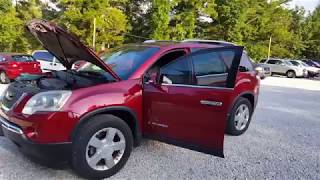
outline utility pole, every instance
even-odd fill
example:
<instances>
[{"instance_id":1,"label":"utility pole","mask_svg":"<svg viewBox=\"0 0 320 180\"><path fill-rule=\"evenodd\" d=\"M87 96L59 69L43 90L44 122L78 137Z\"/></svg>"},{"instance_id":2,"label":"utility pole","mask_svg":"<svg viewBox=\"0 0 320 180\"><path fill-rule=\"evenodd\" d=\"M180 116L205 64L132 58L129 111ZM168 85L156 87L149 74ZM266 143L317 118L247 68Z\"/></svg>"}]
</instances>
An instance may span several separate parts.
<instances>
[{"instance_id":1,"label":"utility pole","mask_svg":"<svg viewBox=\"0 0 320 180\"><path fill-rule=\"evenodd\" d=\"M271 53L271 49L272 37L270 35L269 46L268 52L268 56L267 60L271 59L270 58Z\"/></svg>"},{"instance_id":2,"label":"utility pole","mask_svg":"<svg viewBox=\"0 0 320 180\"><path fill-rule=\"evenodd\" d=\"M96 18L94 18L93 21L93 42L92 46L94 51L96 50L95 42L96 40Z\"/></svg>"}]
</instances>

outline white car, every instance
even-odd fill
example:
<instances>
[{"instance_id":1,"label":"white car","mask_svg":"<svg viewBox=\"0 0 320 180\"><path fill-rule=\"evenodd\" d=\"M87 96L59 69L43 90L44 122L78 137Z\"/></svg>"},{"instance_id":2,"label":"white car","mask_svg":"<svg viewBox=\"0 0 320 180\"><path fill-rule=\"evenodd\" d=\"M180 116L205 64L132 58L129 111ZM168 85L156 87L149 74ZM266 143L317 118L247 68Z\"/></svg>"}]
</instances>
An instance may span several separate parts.
<instances>
[{"instance_id":1,"label":"white car","mask_svg":"<svg viewBox=\"0 0 320 180\"><path fill-rule=\"evenodd\" d=\"M301 77L305 77L308 75L306 69L299 66L294 66L290 61L282 59L275 59L274 58L267 60L264 64L266 65L264 66L270 67L271 71L271 75L276 74L282 75L286 75L289 78Z\"/></svg>"},{"instance_id":2,"label":"white car","mask_svg":"<svg viewBox=\"0 0 320 180\"><path fill-rule=\"evenodd\" d=\"M320 68L314 67L311 66L300 60L290 60L290 61L293 65L298 66L304 68L308 71L308 76L310 77L314 77L319 75L320 73Z\"/></svg>"},{"instance_id":3,"label":"white car","mask_svg":"<svg viewBox=\"0 0 320 180\"><path fill-rule=\"evenodd\" d=\"M53 70L55 71L66 70L66 69L63 64L60 63L58 59L46 50L37 50L33 52L32 55L39 63L40 61L41 68L43 73L44 72L48 72Z\"/></svg>"}]
</instances>

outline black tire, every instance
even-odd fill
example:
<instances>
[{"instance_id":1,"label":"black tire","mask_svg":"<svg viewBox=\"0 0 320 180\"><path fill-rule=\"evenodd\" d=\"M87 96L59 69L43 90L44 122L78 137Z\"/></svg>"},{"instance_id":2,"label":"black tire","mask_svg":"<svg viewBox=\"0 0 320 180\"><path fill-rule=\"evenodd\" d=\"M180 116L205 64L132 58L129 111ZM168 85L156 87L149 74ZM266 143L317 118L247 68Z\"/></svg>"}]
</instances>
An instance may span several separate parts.
<instances>
[{"instance_id":1,"label":"black tire","mask_svg":"<svg viewBox=\"0 0 320 180\"><path fill-rule=\"evenodd\" d=\"M295 71L291 70L290 70L286 72L286 76L289 78L295 78L296 76L296 75Z\"/></svg>"},{"instance_id":2,"label":"black tire","mask_svg":"<svg viewBox=\"0 0 320 180\"><path fill-rule=\"evenodd\" d=\"M230 115L228 118L227 124L226 127L226 133L230 135L237 136L241 135L242 134L248 129L251 119L253 111L253 108L251 102L246 98L240 97L236 102L232 108L231 111ZM249 111L249 119L244 128L240 130L239 131L236 127L235 117L238 109L241 105L245 105L248 107Z\"/></svg>"},{"instance_id":3,"label":"black tire","mask_svg":"<svg viewBox=\"0 0 320 180\"><path fill-rule=\"evenodd\" d=\"M102 115L98 115L93 117L85 124L79 129L75 136L73 144L72 151L71 163L74 170L77 174L83 177L91 179L100 179L109 177L121 170L127 161L129 157L132 150L133 144L133 138L132 133L128 125L121 119L112 115L104 114ZM93 168L91 168L86 159L86 148L88 143L90 139L94 134L100 130L109 127L115 128L119 130L123 133L125 140L125 148L124 153L122 157L118 163L111 168L106 170L96 170Z\"/></svg>"},{"instance_id":4,"label":"black tire","mask_svg":"<svg viewBox=\"0 0 320 180\"><path fill-rule=\"evenodd\" d=\"M6 84L10 83L10 79L9 78L5 72L6 71L2 71L0 74L0 83L2 84Z\"/></svg>"}]
</instances>

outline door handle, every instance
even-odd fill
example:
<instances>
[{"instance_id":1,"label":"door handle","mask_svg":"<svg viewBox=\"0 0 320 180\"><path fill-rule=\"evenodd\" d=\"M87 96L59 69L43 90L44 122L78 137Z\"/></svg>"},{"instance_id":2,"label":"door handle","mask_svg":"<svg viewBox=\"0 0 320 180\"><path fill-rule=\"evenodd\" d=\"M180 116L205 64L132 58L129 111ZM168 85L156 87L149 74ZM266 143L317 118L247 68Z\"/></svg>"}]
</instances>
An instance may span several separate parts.
<instances>
[{"instance_id":1,"label":"door handle","mask_svg":"<svg viewBox=\"0 0 320 180\"><path fill-rule=\"evenodd\" d=\"M222 102L216 101L202 100L201 99L200 104L204 105L213 106L221 106L224 104Z\"/></svg>"}]
</instances>

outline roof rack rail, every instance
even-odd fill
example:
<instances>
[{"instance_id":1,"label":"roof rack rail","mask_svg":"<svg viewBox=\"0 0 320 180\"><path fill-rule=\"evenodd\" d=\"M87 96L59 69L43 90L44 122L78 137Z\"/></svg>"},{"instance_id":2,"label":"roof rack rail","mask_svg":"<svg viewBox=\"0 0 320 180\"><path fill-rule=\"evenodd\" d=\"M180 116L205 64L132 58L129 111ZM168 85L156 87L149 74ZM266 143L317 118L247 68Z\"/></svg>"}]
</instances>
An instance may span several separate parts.
<instances>
[{"instance_id":1,"label":"roof rack rail","mask_svg":"<svg viewBox=\"0 0 320 180\"><path fill-rule=\"evenodd\" d=\"M149 43L162 42L177 42L179 41L167 40L146 40L142 43Z\"/></svg>"},{"instance_id":2,"label":"roof rack rail","mask_svg":"<svg viewBox=\"0 0 320 180\"><path fill-rule=\"evenodd\" d=\"M211 44L220 45L231 46L235 46L236 44L230 42L217 40L210 40L194 39L187 39L180 42L200 43Z\"/></svg>"}]
</instances>

